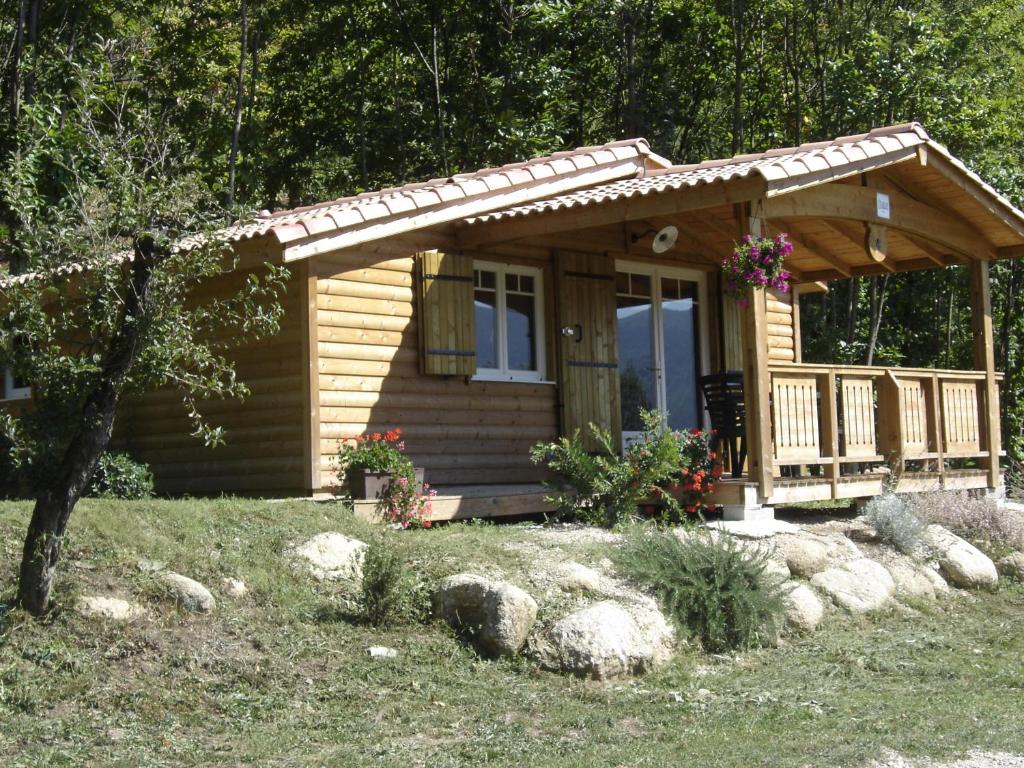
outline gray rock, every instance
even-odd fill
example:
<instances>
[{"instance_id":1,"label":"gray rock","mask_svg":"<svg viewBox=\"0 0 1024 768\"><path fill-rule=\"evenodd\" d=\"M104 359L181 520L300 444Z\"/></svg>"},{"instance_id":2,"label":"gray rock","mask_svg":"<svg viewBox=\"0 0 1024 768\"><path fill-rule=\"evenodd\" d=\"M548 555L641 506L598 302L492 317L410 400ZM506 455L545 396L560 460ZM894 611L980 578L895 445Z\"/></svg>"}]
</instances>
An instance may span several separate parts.
<instances>
[{"instance_id":1,"label":"gray rock","mask_svg":"<svg viewBox=\"0 0 1024 768\"><path fill-rule=\"evenodd\" d=\"M657 609L637 604L626 606L614 601L603 601L569 614L554 624L545 635L548 647L545 663L580 676L602 679L644 672L667 661L671 657L675 633Z\"/></svg>"},{"instance_id":2,"label":"gray rock","mask_svg":"<svg viewBox=\"0 0 1024 768\"><path fill-rule=\"evenodd\" d=\"M954 585L965 588L992 588L998 583L998 573L992 560L968 542L939 525L933 524L927 527L925 537L927 543L945 576Z\"/></svg>"},{"instance_id":3,"label":"gray rock","mask_svg":"<svg viewBox=\"0 0 1024 768\"><path fill-rule=\"evenodd\" d=\"M368 655L372 658L397 658L399 654L397 649L381 646L372 646L367 648Z\"/></svg>"},{"instance_id":4,"label":"gray rock","mask_svg":"<svg viewBox=\"0 0 1024 768\"><path fill-rule=\"evenodd\" d=\"M997 563L997 570L1004 575L1019 581L1024 581L1024 552L1018 551L1002 558Z\"/></svg>"},{"instance_id":5,"label":"gray rock","mask_svg":"<svg viewBox=\"0 0 1024 768\"><path fill-rule=\"evenodd\" d=\"M882 560L884 566L889 572L893 579L896 589L896 598L934 599L940 594L946 594L949 590L948 585L936 571L928 565L917 562L908 557L893 552L886 554Z\"/></svg>"},{"instance_id":6,"label":"gray rock","mask_svg":"<svg viewBox=\"0 0 1024 768\"><path fill-rule=\"evenodd\" d=\"M473 574L460 574L446 578L435 591L432 597L434 615L444 620L456 630L471 635L478 648L489 655L510 656L519 652L536 620L537 604L527 592L507 582L493 582Z\"/></svg>"},{"instance_id":7,"label":"gray rock","mask_svg":"<svg viewBox=\"0 0 1024 768\"><path fill-rule=\"evenodd\" d=\"M221 590L227 596L234 599L240 599L244 597L248 594L248 590L244 581L230 577L224 577L221 582Z\"/></svg>"},{"instance_id":8,"label":"gray rock","mask_svg":"<svg viewBox=\"0 0 1024 768\"><path fill-rule=\"evenodd\" d=\"M172 572L161 572L158 579L165 585L173 598L179 605L189 611L206 613L212 611L215 607L215 600L211 592L201 583L185 576Z\"/></svg>"},{"instance_id":9,"label":"gray rock","mask_svg":"<svg viewBox=\"0 0 1024 768\"><path fill-rule=\"evenodd\" d=\"M825 611L823 604L814 591L804 584L796 581L790 581L783 585L783 599L785 607L785 622L787 627L800 631L811 631L817 627L824 615Z\"/></svg>"},{"instance_id":10,"label":"gray rock","mask_svg":"<svg viewBox=\"0 0 1024 768\"><path fill-rule=\"evenodd\" d=\"M306 561L313 576L319 580L333 580L346 579L358 581L362 579L362 565L368 545L364 542L348 537L336 532L326 532L317 535L290 550L292 555Z\"/></svg>"},{"instance_id":11,"label":"gray rock","mask_svg":"<svg viewBox=\"0 0 1024 768\"><path fill-rule=\"evenodd\" d=\"M94 617L118 621L129 621L144 615L145 611L141 606L119 598L104 596L81 596L75 604L75 610L83 616Z\"/></svg>"},{"instance_id":12,"label":"gray rock","mask_svg":"<svg viewBox=\"0 0 1024 768\"><path fill-rule=\"evenodd\" d=\"M577 591L598 593L602 591L603 585L603 577L595 570L577 562L569 561L559 565L556 571L559 586L564 590L572 592Z\"/></svg>"},{"instance_id":13,"label":"gray rock","mask_svg":"<svg viewBox=\"0 0 1024 768\"><path fill-rule=\"evenodd\" d=\"M776 539L776 545L778 552L794 575L808 579L830 567L852 560L862 558L863 554L849 538L841 534L821 535L805 532L795 536L781 536Z\"/></svg>"},{"instance_id":14,"label":"gray rock","mask_svg":"<svg viewBox=\"0 0 1024 768\"><path fill-rule=\"evenodd\" d=\"M893 578L881 564L866 558L859 558L828 569L812 577L811 584L824 592L840 607L852 613L863 613L884 607L891 601L896 589Z\"/></svg>"}]
</instances>

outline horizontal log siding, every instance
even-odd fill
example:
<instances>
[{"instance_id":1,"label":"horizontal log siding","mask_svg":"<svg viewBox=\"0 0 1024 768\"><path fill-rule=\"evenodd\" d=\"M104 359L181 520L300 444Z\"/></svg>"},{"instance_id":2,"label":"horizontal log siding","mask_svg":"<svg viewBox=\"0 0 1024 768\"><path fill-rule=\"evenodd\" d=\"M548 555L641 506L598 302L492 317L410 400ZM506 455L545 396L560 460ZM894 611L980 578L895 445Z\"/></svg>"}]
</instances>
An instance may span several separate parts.
<instances>
[{"instance_id":1,"label":"horizontal log siding","mask_svg":"<svg viewBox=\"0 0 1024 768\"><path fill-rule=\"evenodd\" d=\"M768 356L770 361L787 362L794 362L796 358L796 336L794 329L793 292L782 293L777 291L768 291L766 295L766 316L767 326Z\"/></svg>"},{"instance_id":2,"label":"horizontal log siding","mask_svg":"<svg viewBox=\"0 0 1024 768\"><path fill-rule=\"evenodd\" d=\"M189 434L192 430L178 391L164 390L125 400L118 413L113 446L152 466L158 493L300 493L304 491L303 457L304 453L303 426L306 410L302 370L301 284L298 275L290 280L283 302L285 310L280 333L271 339L250 343L231 352L239 378L250 387L252 395L241 404L236 400L213 400L200 403L200 409L213 425L225 426L226 445L211 450ZM227 296L240 285L242 274L219 278L203 295Z\"/></svg>"},{"instance_id":3,"label":"horizontal log siding","mask_svg":"<svg viewBox=\"0 0 1024 768\"><path fill-rule=\"evenodd\" d=\"M319 386L321 481L325 488L337 484L335 456L344 440L359 434L401 427L413 463L426 469L426 480L433 484L461 484L535 482L543 475L527 458L531 444L557 437L556 390L552 385L469 381L464 378L427 375L420 373L415 307L414 260L406 253L336 253L317 258L312 266L317 274L317 339Z\"/></svg>"}]
</instances>

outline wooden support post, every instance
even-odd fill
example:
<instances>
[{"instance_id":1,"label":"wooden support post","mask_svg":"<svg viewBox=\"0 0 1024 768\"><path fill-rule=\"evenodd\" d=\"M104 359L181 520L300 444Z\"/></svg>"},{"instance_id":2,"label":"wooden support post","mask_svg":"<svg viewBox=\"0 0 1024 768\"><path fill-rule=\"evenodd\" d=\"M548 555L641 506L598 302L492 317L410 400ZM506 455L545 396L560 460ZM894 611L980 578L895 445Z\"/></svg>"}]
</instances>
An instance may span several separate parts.
<instances>
[{"instance_id":1,"label":"wooden support post","mask_svg":"<svg viewBox=\"0 0 1024 768\"><path fill-rule=\"evenodd\" d=\"M989 487L996 488L1000 486L999 456L1000 450L1000 437L999 393L995 375L995 362L989 268L988 262L977 260L969 264L974 356L975 369L985 372L984 388L983 418L979 420L984 427L984 449L988 451L987 466Z\"/></svg>"},{"instance_id":2,"label":"wooden support post","mask_svg":"<svg viewBox=\"0 0 1024 768\"><path fill-rule=\"evenodd\" d=\"M820 419L822 434L822 445L829 453L830 461L824 462L823 467L824 476L830 480L832 499L838 498L838 482L840 475L839 446L838 412L836 392L837 388L836 375L834 371L830 371L819 378L820 406L821 410Z\"/></svg>"},{"instance_id":3,"label":"wooden support post","mask_svg":"<svg viewBox=\"0 0 1024 768\"><path fill-rule=\"evenodd\" d=\"M945 471L943 423L941 405L941 392L937 374L933 373L930 377L924 380L926 395L929 442L929 451L936 453L935 468L939 475L940 485L944 484Z\"/></svg>"},{"instance_id":4,"label":"wooden support post","mask_svg":"<svg viewBox=\"0 0 1024 768\"><path fill-rule=\"evenodd\" d=\"M878 389L878 416L879 422L878 433L880 438L882 453L886 458L895 475L897 484L904 471L905 440L905 421L904 406L900 382L890 369L885 376L876 380Z\"/></svg>"},{"instance_id":5,"label":"wooden support post","mask_svg":"<svg viewBox=\"0 0 1024 768\"><path fill-rule=\"evenodd\" d=\"M312 493L318 491L322 485L321 476L319 393L318 312L317 307L318 279L308 260L295 267L300 273L301 296L300 301L301 324L299 337L302 345L303 377L305 397L305 416L303 422L304 460L304 473L306 489Z\"/></svg>"},{"instance_id":6,"label":"wooden support post","mask_svg":"<svg viewBox=\"0 0 1024 768\"><path fill-rule=\"evenodd\" d=\"M768 341L766 311L766 293L764 289L749 288L746 293L746 304L742 312L743 366L747 440L748 451L747 455L748 473L750 480L758 485L759 502L763 503L772 496L774 488L773 478L774 458L771 425L770 395L771 379L768 369ZM742 216L740 227L755 236L761 236L761 222L758 218Z\"/></svg>"}]
</instances>

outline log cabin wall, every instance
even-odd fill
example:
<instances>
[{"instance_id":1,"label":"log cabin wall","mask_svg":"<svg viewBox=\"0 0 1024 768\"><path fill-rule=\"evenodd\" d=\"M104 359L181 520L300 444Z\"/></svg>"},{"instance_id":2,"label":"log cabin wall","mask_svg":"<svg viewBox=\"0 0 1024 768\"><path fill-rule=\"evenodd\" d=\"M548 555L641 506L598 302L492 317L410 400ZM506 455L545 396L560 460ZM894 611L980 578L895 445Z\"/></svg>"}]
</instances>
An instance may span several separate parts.
<instances>
[{"instance_id":1,"label":"log cabin wall","mask_svg":"<svg viewBox=\"0 0 1024 768\"><path fill-rule=\"evenodd\" d=\"M411 245L400 240L380 245L372 252L351 250L320 256L311 261L311 274L316 280L316 362L319 418L319 485L325 489L337 485L335 454L344 440L364 433L402 428L408 454L415 464L426 469L426 482L436 485L537 482L544 473L530 462L527 451L537 441L554 439L558 433L556 387L549 383L474 381L465 376L428 375L421 372L418 344L414 254L430 245ZM529 259L479 253L480 258L526 263L544 267L545 314L550 316L550 256L538 251ZM554 362L548 354L545 379L554 379Z\"/></svg>"},{"instance_id":2,"label":"log cabin wall","mask_svg":"<svg viewBox=\"0 0 1024 768\"><path fill-rule=\"evenodd\" d=\"M765 294L768 347L768 359L774 362L800 362L799 345L798 317L795 310L796 300L793 290L785 293L769 289Z\"/></svg>"},{"instance_id":3,"label":"log cabin wall","mask_svg":"<svg viewBox=\"0 0 1024 768\"><path fill-rule=\"evenodd\" d=\"M239 379L248 385L252 394L242 403L233 399L200 402L199 407L212 425L224 425L226 444L211 450L190 434L192 428L178 391L164 390L126 399L119 410L111 449L128 452L133 458L149 463L153 471L158 492L175 494L220 492L259 493L296 493L306 490L304 421L307 405L302 365L305 336L301 326L302 269L295 270L282 301L284 313L279 334L269 339L249 343L231 352ZM234 273L214 280L203 290L204 295L227 296L238 289L246 273Z\"/></svg>"}]
</instances>

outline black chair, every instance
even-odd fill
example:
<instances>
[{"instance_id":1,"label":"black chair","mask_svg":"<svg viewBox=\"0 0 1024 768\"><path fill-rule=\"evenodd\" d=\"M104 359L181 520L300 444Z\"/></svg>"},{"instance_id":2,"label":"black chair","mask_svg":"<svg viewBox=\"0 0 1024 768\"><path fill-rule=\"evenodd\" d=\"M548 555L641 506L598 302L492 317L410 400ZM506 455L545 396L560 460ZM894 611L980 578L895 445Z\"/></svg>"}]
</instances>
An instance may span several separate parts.
<instances>
[{"instance_id":1,"label":"black chair","mask_svg":"<svg viewBox=\"0 0 1024 768\"><path fill-rule=\"evenodd\" d=\"M711 421L712 428L716 433L716 449L724 443L728 448L730 466L733 478L741 478L747 453L746 442L745 409L743 386L743 377L741 371L729 371L721 373L702 376L698 381Z\"/></svg>"}]
</instances>

